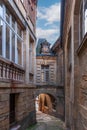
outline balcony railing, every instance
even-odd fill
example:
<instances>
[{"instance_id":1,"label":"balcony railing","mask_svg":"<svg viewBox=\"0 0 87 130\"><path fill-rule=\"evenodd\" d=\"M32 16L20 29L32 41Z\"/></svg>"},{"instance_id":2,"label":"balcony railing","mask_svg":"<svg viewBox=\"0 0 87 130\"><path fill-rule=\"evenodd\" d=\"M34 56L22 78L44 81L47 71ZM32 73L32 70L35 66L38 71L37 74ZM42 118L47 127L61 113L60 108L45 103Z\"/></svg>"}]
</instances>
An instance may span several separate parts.
<instances>
[{"instance_id":1,"label":"balcony railing","mask_svg":"<svg viewBox=\"0 0 87 130\"><path fill-rule=\"evenodd\" d=\"M0 81L4 81L2 80L7 81L13 81L20 82L24 82L24 76L25 72L22 67L18 67L20 66L14 64L13 62L8 62L10 61L4 60L4 59L0 57Z\"/></svg>"}]
</instances>

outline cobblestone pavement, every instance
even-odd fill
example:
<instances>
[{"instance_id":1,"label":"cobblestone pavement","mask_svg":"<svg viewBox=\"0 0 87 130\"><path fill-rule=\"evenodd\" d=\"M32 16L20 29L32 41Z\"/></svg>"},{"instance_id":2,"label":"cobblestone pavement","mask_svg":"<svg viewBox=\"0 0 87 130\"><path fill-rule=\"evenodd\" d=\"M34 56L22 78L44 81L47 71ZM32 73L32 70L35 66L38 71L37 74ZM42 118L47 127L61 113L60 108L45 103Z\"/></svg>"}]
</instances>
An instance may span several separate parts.
<instances>
[{"instance_id":1,"label":"cobblestone pavement","mask_svg":"<svg viewBox=\"0 0 87 130\"><path fill-rule=\"evenodd\" d=\"M65 130L64 127L64 123L60 120L59 119L49 115L39 112L37 112L37 124L33 126L26 130Z\"/></svg>"}]
</instances>

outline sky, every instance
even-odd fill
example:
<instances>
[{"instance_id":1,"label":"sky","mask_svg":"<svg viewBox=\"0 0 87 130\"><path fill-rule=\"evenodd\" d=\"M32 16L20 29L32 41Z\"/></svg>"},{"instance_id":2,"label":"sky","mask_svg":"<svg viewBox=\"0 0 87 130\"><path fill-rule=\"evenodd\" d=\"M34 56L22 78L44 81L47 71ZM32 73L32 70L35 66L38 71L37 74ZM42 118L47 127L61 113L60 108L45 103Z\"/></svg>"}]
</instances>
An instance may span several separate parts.
<instances>
[{"instance_id":1,"label":"sky","mask_svg":"<svg viewBox=\"0 0 87 130\"><path fill-rule=\"evenodd\" d=\"M42 38L46 38L49 43L54 44L55 42L58 38L60 34L60 1L62 0L38 0L37 11L37 27L36 31L37 39Z\"/></svg>"}]
</instances>

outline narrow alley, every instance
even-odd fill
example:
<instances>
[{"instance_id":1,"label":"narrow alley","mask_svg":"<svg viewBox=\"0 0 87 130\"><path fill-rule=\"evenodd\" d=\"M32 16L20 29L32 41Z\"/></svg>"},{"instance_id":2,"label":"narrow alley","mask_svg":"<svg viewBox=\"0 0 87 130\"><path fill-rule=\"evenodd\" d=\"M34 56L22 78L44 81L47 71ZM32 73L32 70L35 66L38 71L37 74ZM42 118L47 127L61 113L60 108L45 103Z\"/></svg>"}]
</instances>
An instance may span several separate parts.
<instances>
[{"instance_id":1,"label":"narrow alley","mask_svg":"<svg viewBox=\"0 0 87 130\"><path fill-rule=\"evenodd\" d=\"M32 126L27 129L28 130L65 130L64 123L59 119L53 116L51 116L47 114L45 114L39 111L38 113L37 111L37 124Z\"/></svg>"},{"instance_id":2,"label":"narrow alley","mask_svg":"<svg viewBox=\"0 0 87 130\"><path fill-rule=\"evenodd\" d=\"M87 0L0 0L0 130L87 130Z\"/></svg>"}]
</instances>

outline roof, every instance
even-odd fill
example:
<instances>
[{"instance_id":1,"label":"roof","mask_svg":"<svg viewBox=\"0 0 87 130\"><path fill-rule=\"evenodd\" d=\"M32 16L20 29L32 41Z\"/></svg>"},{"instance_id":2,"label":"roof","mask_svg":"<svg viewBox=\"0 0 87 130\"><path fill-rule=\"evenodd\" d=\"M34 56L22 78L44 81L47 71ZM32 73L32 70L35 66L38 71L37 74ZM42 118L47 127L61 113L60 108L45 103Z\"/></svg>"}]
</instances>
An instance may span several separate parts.
<instances>
[{"instance_id":1,"label":"roof","mask_svg":"<svg viewBox=\"0 0 87 130\"><path fill-rule=\"evenodd\" d=\"M42 38L38 40L38 43L36 49L36 54L41 54L41 49L43 45L48 45L50 50L50 44L46 39Z\"/></svg>"},{"instance_id":2,"label":"roof","mask_svg":"<svg viewBox=\"0 0 87 130\"><path fill-rule=\"evenodd\" d=\"M40 51L41 43L42 43L47 39L42 38L40 40L39 38L36 49L36 53L37 55Z\"/></svg>"}]
</instances>

